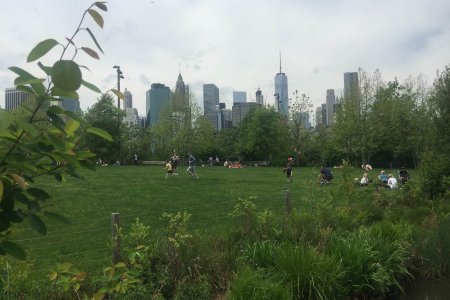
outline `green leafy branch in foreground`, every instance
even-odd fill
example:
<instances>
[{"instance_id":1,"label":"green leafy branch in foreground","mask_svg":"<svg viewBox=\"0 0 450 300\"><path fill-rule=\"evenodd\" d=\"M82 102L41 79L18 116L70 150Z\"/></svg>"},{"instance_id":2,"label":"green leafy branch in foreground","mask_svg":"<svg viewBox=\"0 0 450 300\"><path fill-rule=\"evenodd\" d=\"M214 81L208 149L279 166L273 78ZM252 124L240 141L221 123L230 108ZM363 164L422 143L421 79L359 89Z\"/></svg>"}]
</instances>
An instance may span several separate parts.
<instances>
[{"instance_id":1,"label":"green leafy branch in foreground","mask_svg":"<svg viewBox=\"0 0 450 300\"><path fill-rule=\"evenodd\" d=\"M103 18L97 10L108 11L105 2L95 2L85 11L77 28L71 38L67 38L65 46L54 39L47 39L37 44L28 55L27 62L37 61L55 47L59 45L63 47L60 59L51 66L46 66L40 62L36 63L45 74L46 78L37 77L18 67L9 67L11 71L18 75L14 82L17 89L28 94L28 100L16 113L0 109L0 255L10 255L20 259L25 259L25 253L21 247L8 240L12 225L27 220L33 229L43 235L48 231L40 214L60 221L69 222L64 216L45 210L45 203L51 196L43 189L32 187L33 179L43 175L52 176L58 181L64 180L64 174L79 177L76 171L79 167L94 169L91 159L95 155L87 149L80 149L76 146L84 134L94 134L112 142L110 134L101 129L90 126L83 117L53 104L62 100L58 97L78 98L77 92L82 85L96 92L101 92L96 86L83 80L81 66L74 61L80 49L95 59L99 59L97 52L88 47L76 47L75 38L80 32L86 31L90 36L99 50L104 53L91 30L82 26L85 17L88 13L99 26L103 27ZM74 48L74 55L69 59L65 58L69 48ZM119 97L123 96L117 90L112 90Z\"/></svg>"}]
</instances>

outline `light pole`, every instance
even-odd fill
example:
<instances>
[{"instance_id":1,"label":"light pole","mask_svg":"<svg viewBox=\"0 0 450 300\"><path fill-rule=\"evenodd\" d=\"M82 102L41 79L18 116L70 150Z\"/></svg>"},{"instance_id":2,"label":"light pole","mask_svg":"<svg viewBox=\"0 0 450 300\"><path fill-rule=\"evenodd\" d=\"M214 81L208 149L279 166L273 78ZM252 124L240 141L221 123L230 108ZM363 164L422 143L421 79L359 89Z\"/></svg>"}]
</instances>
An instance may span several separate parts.
<instances>
[{"instance_id":1,"label":"light pole","mask_svg":"<svg viewBox=\"0 0 450 300\"><path fill-rule=\"evenodd\" d=\"M119 95L117 101L118 107L118 159L120 165L121 153L121 149L120 130L120 99ZM113 68L116 69L117 73L117 86L119 93L120 91L120 79L122 79L124 78L123 73L120 69L120 66L115 65Z\"/></svg>"}]
</instances>

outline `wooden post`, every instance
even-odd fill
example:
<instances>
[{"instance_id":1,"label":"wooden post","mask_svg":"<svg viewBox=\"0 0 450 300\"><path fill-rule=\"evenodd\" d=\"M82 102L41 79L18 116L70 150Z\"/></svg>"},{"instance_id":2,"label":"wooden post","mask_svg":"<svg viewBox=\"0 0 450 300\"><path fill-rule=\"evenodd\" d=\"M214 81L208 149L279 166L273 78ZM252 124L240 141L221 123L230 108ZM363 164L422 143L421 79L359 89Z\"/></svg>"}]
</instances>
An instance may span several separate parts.
<instances>
[{"instance_id":1,"label":"wooden post","mask_svg":"<svg viewBox=\"0 0 450 300\"><path fill-rule=\"evenodd\" d=\"M113 263L115 264L121 261L120 241L119 228L119 213L112 213L111 215L112 235L112 253Z\"/></svg>"},{"instance_id":2,"label":"wooden post","mask_svg":"<svg viewBox=\"0 0 450 300\"><path fill-rule=\"evenodd\" d=\"M285 190L285 205L287 214L290 215L291 213L291 207L290 194L290 190Z\"/></svg>"}]
</instances>

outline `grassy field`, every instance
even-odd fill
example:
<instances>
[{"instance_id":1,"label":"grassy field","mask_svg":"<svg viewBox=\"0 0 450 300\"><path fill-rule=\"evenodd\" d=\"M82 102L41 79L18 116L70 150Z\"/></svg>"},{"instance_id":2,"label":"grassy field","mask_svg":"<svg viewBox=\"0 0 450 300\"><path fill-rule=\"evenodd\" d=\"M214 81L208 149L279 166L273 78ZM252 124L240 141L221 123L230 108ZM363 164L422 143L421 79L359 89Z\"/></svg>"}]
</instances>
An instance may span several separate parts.
<instances>
[{"instance_id":1,"label":"grassy field","mask_svg":"<svg viewBox=\"0 0 450 300\"><path fill-rule=\"evenodd\" d=\"M33 273L43 281L47 280L43 275L58 262L68 261L76 264L80 269L92 272L97 272L111 261L111 251L109 246L111 227L111 213L116 212L120 213L120 225L126 233L137 217L143 223L150 226L153 236L160 236L168 223L161 217L164 212L188 211L191 215L190 229L197 230L203 235L216 234L226 231L233 219L228 215L239 198L255 196L258 209L271 209L275 214L285 214L284 201L285 190L290 190L292 207L299 211L314 210L313 204L327 198L330 194L342 181L341 169L333 170L335 177L332 185L317 185L318 168L294 168L293 183L288 182L281 168L253 167L238 169L228 169L221 167L200 167L196 169L200 180L191 179L184 166L179 168L180 177L173 176L166 179L163 167L135 166L124 167L101 167L94 172L86 171L82 173L84 179L67 178L66 182L59 183L38 181L39 185L49 190L53 198L48 204L48 210L60 213L70 219L71 225L56 223L52 220L47 220L48 232L46 236L41 236L29 228L29 224L19 224L14 231L13 239L25 249L34 264ZM375 180L379 170L372 170L369 177ZM352 176L361 177L362 171L354 169Z\"/></svg>"}]
</instances>

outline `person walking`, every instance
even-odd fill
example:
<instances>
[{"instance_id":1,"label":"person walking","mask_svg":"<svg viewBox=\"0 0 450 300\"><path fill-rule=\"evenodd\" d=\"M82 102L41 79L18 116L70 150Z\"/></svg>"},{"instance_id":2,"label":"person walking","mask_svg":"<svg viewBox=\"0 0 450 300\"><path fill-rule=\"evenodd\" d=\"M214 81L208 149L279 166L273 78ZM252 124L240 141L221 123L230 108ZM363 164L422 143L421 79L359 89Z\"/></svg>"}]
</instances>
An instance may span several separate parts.
<instances>
[{"instance_id":1,"label":"person walking","mask_svg":"<svg viewBox=\"0 0 450 300\"><path fill-rule=\"evenodd\" d=\"M192 177L192 179L198 179L198 175L196 174L195 167L196 158L193 156L191 151L189 151L188 154L188 166L187 171Z\"/></svg>"},{"instance_id":2,"label":"person walking","mask_svg":"<svg viewBox=\"0 0 450 300\"><path fill-rule=\"evenodd\" d=\"M172 167L172 171L175 176L178 176L177 169L178 162L179 160L179 156L176 154L175 149L172 156L170 159L171 167Z\"/></svg>"}]
</instances>

